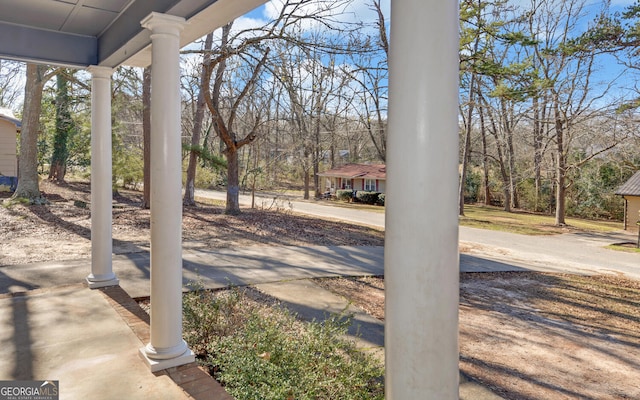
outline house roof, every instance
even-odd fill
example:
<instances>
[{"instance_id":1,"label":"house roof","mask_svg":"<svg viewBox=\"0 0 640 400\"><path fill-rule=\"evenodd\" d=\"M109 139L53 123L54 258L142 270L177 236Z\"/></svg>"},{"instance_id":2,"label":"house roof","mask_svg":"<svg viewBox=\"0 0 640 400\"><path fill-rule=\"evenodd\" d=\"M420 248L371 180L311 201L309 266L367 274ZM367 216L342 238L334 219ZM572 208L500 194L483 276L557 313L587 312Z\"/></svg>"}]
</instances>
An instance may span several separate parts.
<instances>
[{"instance_id":1,"label":"house roof","mask_svg":"<svg viewBox=\"0 0 640 400\"><path fill-rule=\"evenodd\" d=\"M0 108L0 119L8 121L16 125L17 128L21 128L21 121L15 117L15 116L11 110L4 108Z\"/></svg>"},{"instance_id":2,"label":"house roof","mask_svg":"<svg viewBox=\"0 0 640 400\"><path fill-rule=\"evenodd\" d=\"M640 196L640 171L637 171L633 176L622 185L618 188L615 194L623 196Z\"/></svg>"},{"instance_id":3,"label":"house roof","mask_svg":"<svg viewBox=\"0 0 640 400\"><path fill-rule=\"evenodd\" d=\"M265 0L66 0L0 0L0 58L4 58L64 66L85 67L92 65L115 67L121 64L144 67L150 64L150 31L141 26L140 21L152 12L158 12L185 18L189 22L180 36L181 46L188 44L262 4Z\"/></svg>"},{"instance_id":4,"label":"house roof","mask_svg":"<svg viewBox=\"0 0 640 400\"><path fill-rule=\"evenodd\" d=\"M320 176L348 178L352 179L356 178L377 179L386 180L386 168L385 164L348 164L317 174Z\"/></svg>"}]
</instances>

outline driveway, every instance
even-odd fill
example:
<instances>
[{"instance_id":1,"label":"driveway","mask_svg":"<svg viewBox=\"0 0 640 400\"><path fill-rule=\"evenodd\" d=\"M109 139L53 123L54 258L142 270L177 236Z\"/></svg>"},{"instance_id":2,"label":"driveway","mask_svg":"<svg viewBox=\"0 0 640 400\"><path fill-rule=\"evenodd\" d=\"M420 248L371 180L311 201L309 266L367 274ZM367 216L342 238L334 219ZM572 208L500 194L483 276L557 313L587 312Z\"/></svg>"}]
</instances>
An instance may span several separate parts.
<instances>
[{"instance_id":1,"label":"driveway","mask_svg":"<svg viewBox=\"0 0 640 400\"><path fill-rule=\"evenodd\" d=\"M621 274L634 279L640 279L640 253L629 253L610 250L605 247L610 244L636 240L635 236L622 231L611 233L577 233L543 236L532 236L473 228L461 226L459 230L461 264L472 263L500 263L540 271L592 274L596 273ZM256 205L267 207L276 205L296 212L326 218L342 220L384 229L385 215L381 213L332 206L322 201L298 201L267 196L256 196ZM214 191L196 190L196 196L221 200L226 200L226 193ZM247 206L251 204L251 197L247 195L240 195L240 203Z\"/></svg>"}]
</instances>

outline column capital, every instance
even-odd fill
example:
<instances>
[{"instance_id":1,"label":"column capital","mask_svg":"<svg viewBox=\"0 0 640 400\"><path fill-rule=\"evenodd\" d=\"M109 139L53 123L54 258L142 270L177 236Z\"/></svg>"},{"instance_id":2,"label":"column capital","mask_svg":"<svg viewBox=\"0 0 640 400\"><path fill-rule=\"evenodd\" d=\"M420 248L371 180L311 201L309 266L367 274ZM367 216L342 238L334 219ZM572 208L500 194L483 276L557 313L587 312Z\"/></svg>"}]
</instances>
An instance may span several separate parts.
<instances>
[{"instance_id":1,"label":"column capital","mask_svg":"<svg viewBox=\"0 0 640 400\"><path fill-rule=\"evenodd\" d=\"M88 67L87 66L86 70L91 73L93 78L106 78L110 79L113 73L114 69L110 67L107 67L95 65L92 65Z\"/></svg>"},{"instance_id":2,"label":"column capital","mask_svg":"<svg viewBox=\"0 0 640 400\"><path fill-rule=\"evenodd\" d=\"M142 27L150 30L154 33L163 33L177 35L183 30L187 20L181 17L156 12L152 12L140 22Z\"/></svg>"}]
</instances>

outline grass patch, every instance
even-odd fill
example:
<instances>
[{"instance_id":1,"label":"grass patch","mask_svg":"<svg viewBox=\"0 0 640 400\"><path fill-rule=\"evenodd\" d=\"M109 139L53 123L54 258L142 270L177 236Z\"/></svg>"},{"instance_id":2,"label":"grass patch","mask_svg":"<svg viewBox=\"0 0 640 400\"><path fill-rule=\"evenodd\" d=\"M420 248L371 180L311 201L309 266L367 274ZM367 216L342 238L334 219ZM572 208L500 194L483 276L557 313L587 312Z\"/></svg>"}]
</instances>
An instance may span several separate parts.
<instances>
[{"instance_id":1,"label":"grass patch","mask_svg":"<svg viewBox=\"0 0 640 400\"><path fill-rule=\"evenodd\" d=\"M31 203L29 199L28 198L16 197L18 198L9 197L1 202L0 204L5 208L9 209L16 205L30 205Z\"/></svg>"},{"instance_id":2,"label":"grass patch","mask_svg":"<svg viewBox=\"0 0 640 400\"><path fill-rule=\"evenodd\" d=\"M197 289L184 295L183 303L185 339L197 354L200 363L208 367L212 374L234 398L243 399L384 399L383 368L371 355L356 350L355 343L344 338L350 320L335 315L325 321L308 323L300 321L292 314L274 302L257 301L249 292L253 289L233 289L215 292Z\"/></svg>"},{"instance_id":3,"label":"grass patch","mask_svg":"<svg viewBox=\"0 0 640 400\"><path fill-rule=\"evenodd\" d=\"M605 247L612 250L613 250L625 252L636 253L640 253L640 248L637 248L635 243L626 243L624 244L612 244Z\"/></svg>"},{"instance_id":4,"label":"grass patch","mask_svg":"<svg viewBox=\"0 0 640 400\"><path fill-rule=\"evenodd\" d=\"M205 205L224 208L226 205L226 200L220 200L203 197L198 196L194 196L197 203L200 203Z\"/></svg>"},{"instance_id":5,"label":"grass patch","mask_svg":"<svg viewBox=\"0 0 640 400\"><path fill-rule=\"evenodd\" d=\"M460 225L485 229L496 230L529 235L549 235L563 233L573 230L599 232L610 232L622 229L620 222L613 221L588 220L573 218L566 218L567 226L561 227L555 225L555 219L553 216L519 211L508 213L501 209L493 207L470 205L465 205L465 216L459 219Z\"/></svg>"},{"instance_id":6,"label":"grass patch","mask_svg":"<svg viewBox=\"0 0 640 400\"><path fill-rule=\"evenodd\" d=\"M347 202L340 200L324 200L318 203L322 205L325 201L329 205L339 207L351 209L361 210L379 213L385 214L385 206L371 205L362 203L354 202Z\"/></svg>"}]
</instances>

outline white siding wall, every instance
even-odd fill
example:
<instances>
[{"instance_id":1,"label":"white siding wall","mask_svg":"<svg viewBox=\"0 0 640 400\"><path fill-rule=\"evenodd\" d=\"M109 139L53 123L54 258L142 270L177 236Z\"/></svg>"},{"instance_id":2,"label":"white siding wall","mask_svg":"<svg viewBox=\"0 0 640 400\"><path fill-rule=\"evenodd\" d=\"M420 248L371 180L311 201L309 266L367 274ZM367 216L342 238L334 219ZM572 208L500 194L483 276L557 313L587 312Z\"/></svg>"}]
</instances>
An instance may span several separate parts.
<instances>
[{"instance_id":1,"label":"white siding wall","mask_svg":"<svg viewBox=\"0 0 640 400\"><path fill-rule=\"evenodd\" d=\"M16 149L17 145L16 132L16 126L12 123L4 120L0 120L0 175L9 176L17 176L17 166Z\"/></svg>"},{"instance_id":2,"label":"white siding wall","mask_svg":"<svg viewBox=\"0 0 640 400\"><path fill-rule=\"evenodd\" d=\"M640 218L639 211L640 213L640 197L632 196L624 196L627 201L626 219L626 230L633 232L638 232L638 227L637 222Z\"/></svg>"},{"instance_id":3,"label":"white siding wall","mask_svg":"<svg viewBox=\"0 0 640 400\"><path fill-rule=\"evenodd\" d=\"M386 193L386 189L385 187L386 181L384 180L378 180L378 192L382 193Z\"/></svg>"}]
</instances>

